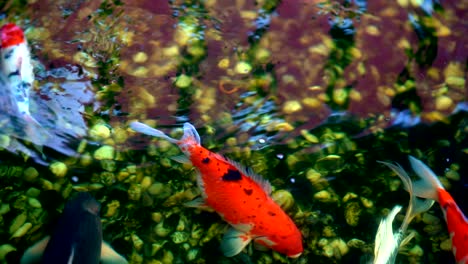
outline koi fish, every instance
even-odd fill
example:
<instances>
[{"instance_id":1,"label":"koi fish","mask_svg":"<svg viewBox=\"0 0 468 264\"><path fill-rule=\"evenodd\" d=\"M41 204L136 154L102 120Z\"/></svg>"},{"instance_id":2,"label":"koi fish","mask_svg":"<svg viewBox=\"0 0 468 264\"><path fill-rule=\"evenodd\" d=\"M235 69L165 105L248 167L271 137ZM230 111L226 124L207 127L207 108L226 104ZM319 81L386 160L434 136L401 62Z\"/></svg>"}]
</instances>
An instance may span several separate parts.
<instances>
[{"instance_id":1,"label":"koi fish","mask_svg":"<svg viewBox=\"0 0 468 264\"><path fill-rule=\"evenodd\" d=\"M421 161L409 155L409 158L412 168L421 179L414 183L415 187L415 196L432 199L438 202L443 212L452 243L452 251L458 264L464 264L468 263L468 221L466 217L460 209L450 194L445 190L435 174L430 168Z\"/></svg>"},{"instance_id":2,"label":"koi fish","mask_svg":"<svg viewBox=\"0 0 468 264\"><path fill-rule=\"evenodd\" d=\"M232 227L224 234L221 244L221 250L225 256L230 257L238 254L251 241L262 247L270 248L287 256L293 258L299 257L303 251L302 237L300 232L292 220L270 196L271 186L268 182L241 165L222 156L212 152L201 146L200 137L193 125L185 123L183 127L184 133L182 138L178 140L170 137L158 130L139 122L133 122L129 125L134 131L164 139L177 145L185 155L185 160L178 157L177 161L189 162L198 169L197 181L202 193L202 197L189 203L188 206L210 208L217 212Z\"/></svg>"},{"instance_id":3,"label":"koi fish","mask_svg":"<svg viewBox=\"0 0 468 264\"><path fill-rule=\"evenodd\" d=\"M102 241L102 229L101 222L99 217L100 205L89 193L83 192L77 194L72 200L68 201L53 233L51 237L47 237L40 241L25 252L20 261L21 264L38 263L85 263L94 264L103 263L124 264L128 262L108 245Z\"/></svg>"},{"instance_id":4,"label":"koi fish","mask_svg":"<svg viewBox=\"0 0 468 264\"><path fill-rule=\"evenodd\" d=\"M34 80L33 67L31 63L31 58L29 48L22 29L13 23L8 23L0 28L0 69L7 79L8 80L12 95L12 99L16 105L19 112L22 116L35 121L31 115L29 109L29 96Z\"/></svg>"},{"instance_id":5,"label":"koi fish","mask_svg":"<svg viewBox=\"0 0 468 264\"><path fill-rule=\"evenodd\" d=\"M387 166L397 174L403 183L404 188L409 192L410 200L404 219L398 231L393 232L393 221L397 214L401 211L402 207L398 205L393 208L386 218L382 219L379 225L375 240L374 253L374 264L387 264L394 263L398 254L400 248L409 242L414 237L415 233L405 234L410 223L415 216L428 210L432 207L434 201L429 199L423 199L425 200L418 199L414 193L414 185L409 176L397 163L396 165L386 162L378 162Z\"/></svg>"},{"instance_id":6,"label":"koi fish","mask_svg":"<svg viewBox=\"0 0 468 264\"><path fill-rule=\"evenodd\" d=\"M82 126L74 125L80 124L77 115L65 113L63 109L70 107L69 103L65 105L57 100L57 94L48 94L32 93L34 79L33 66L27 41L21 28L11 22L0 27L0 134L8 135L10 139L9 144L1 147L13 153L21 152L32 158L41 164L48 165L42 150L43 146L49 147L69 156L76 155L76 151L68 146L72 139L86 133ZM32 143L34 150L29 148L30 144L24 144L24 141ZM44 101L44 97L49 98Z\"/></svg>"}]
</instances>

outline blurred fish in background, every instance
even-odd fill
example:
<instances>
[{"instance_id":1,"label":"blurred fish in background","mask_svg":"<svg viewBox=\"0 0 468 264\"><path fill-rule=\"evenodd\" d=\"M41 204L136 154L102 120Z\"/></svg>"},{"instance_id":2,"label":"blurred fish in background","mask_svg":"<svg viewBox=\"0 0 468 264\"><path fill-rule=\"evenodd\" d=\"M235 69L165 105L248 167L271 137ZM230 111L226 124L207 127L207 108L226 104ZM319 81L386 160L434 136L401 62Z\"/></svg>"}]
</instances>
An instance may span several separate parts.
<instances>
[{"instance_id":1,"label":"blurred fish in background","mask_svg":"<svg viewBox=\"0 0 468 264\"><path fill-rule=\"evenodd\" d=\"M77 263L96 264L100 263L119 264L123 264L127 263L126 259L121 256L117 253L107 244L103 242L101 221L99 216L100 208L100 204L88 192L82 192L76 194L72 199L68 201L52 235L46 237L31 247L26 251L21 259L21 264L44 263Z\"/></svg>"},{"instance_id":2,"label":"blurred fish in background","mask_svg":"<svg viewBox=\"0 0 468 264\"><path fill-rule=\"evenodd\" d=\"M70 99L70 95L64 96L57 91L53 91L45 87L36 92L34 88L34 70L28 45L23 30L15 24L9 23L0 27L0 147L14 153L21 153L32 158L40 164L47 164L47 158L43 152L43 147L49 148L68 156L76 155L75 150L70 146L72 141L86 135L86 125L79 109L80 105L76 105L77 100Z\"/></svg>"}]
</instances>

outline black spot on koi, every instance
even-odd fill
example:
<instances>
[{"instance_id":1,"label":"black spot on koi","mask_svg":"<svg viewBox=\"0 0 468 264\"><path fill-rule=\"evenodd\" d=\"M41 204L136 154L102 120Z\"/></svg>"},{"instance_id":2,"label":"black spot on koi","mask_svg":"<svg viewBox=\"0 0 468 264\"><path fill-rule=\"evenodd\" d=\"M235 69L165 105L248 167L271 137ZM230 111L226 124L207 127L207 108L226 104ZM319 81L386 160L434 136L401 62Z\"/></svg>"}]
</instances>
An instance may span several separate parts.
<instances>
[{"instance_id":1,"label":"black spot on koi","mask_svg":"<svg viewBox=\"0 0 468 264\"><path fill-rule=\"evenodd\" d=\"M206 158L202 159L202 163L207 164L211 161L210 160L207 156Z\"/></svg>"},{"instance_id":2,"label":"black spot on koi","mask_svg":"<svg viewBox=\"0 0 468 264\"><path fill-rule=\"evenodd\" d=\"M251 189L243 189L246 194L250 196L253 192L253 190Z\"/></svg>"},{"instance_id":3,"label":"black spot on koi","mask_svg":"<svg viewBox=\"0 0 468 264\"><path fill-rule=\"evenodd\" d=\"M222 177L223 180L226 181L238 181L242 179L241 173L237 170L228 169L228 170Z\"/></svg>"}]
</instances>

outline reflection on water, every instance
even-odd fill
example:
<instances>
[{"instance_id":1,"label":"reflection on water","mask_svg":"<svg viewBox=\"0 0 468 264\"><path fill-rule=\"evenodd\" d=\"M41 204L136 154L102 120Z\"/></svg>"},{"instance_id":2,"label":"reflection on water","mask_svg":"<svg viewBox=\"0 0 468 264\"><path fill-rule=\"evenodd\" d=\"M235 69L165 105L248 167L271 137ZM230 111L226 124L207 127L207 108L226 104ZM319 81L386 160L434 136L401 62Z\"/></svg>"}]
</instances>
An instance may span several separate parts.
<instances>
[{"instance_id":1,"label":"reflection on water","mask_svg":"<svg viewBox=\"0 0 468 264\"><path fill-rule=\"evenodd\" d=\"M21 151L38 160L43 158L41 145L72 156L77 149L71 143L83 138L76 158L63 160L67 169L65 177L58 177L47 168L37 168L42 173L38 180L12 184L14 178L5 176L8 191L0 192L2 203L13 207L0 223L7 231L21 211L34 210L44 218L26 217L36 228L16 240L10 240L11 233L0 233L0 244L9 243L21 250L46 232L41 226L53 211L15 204L12 198L23 197L30 187L48 193L33 197L45 205L51 192L67 198L72 190L90 191L103 205L104 235L117 251L136 263L151 261L207 263L354 263L371 261L373 244L378 223L396 204L407 205L409 198L395 175L375 161L395 161L407 169L407 153L420 158L433 169L463 210L467 213L468 157L466 61L468 57L464 22L460 19L468 10L466 6L455 1L314 1L126 1L78 2L38 0L29 5L2 6L8 19L15 20L29 29L33 52L47 68L37 72L38 88L32 95L34 116L43 127L35 127L9 114L1 117L4 134L10 135L9 151ZM304 253L298 260L291 260L275 253L258 251L251 247L237 257L226 259L217 249L226 224L214 214L183 207L183 203L198 195L193 169L171 160L181 152L166 142L136 135L127 129L126 123L139 120L179 138L181 123L192 122L200 133L204 146L249 166L271 182L275 190L291 192L292 198L287 212L298 225L304 237ZM436 263L453 259L443 216L439 208L433 208L410 224L419 235L396 258L403 263ZM13 169L1 169L19 176L22 163ZM11 154L2 151L2 159L10 160Z\"/></svg>"}]
</instances>

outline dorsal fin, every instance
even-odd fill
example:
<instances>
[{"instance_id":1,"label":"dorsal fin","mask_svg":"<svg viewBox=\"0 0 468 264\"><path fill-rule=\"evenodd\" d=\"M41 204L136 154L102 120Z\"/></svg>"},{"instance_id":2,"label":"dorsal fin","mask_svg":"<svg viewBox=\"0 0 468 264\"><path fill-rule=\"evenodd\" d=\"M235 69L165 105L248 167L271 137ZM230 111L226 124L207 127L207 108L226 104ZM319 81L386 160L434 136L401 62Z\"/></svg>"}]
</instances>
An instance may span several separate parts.
<instances>
[{"instance_id":1,"label":"dorsal fin","mask_svg":"<svg viewBox=\"0 0 468 264\"><path fill-rule=\"evenodd\" d=\"M218 158L218 159L223 160L232 165L237 169L244 175L250 178L254 181L269 195L271 194L272 190L271 184L270 184L268 180L265 179L261 176L257 174L249 167L247 167L243 165L238 162L234 161L229 158L216 153L213 154Z\"/></svg>"}]
</instances>

